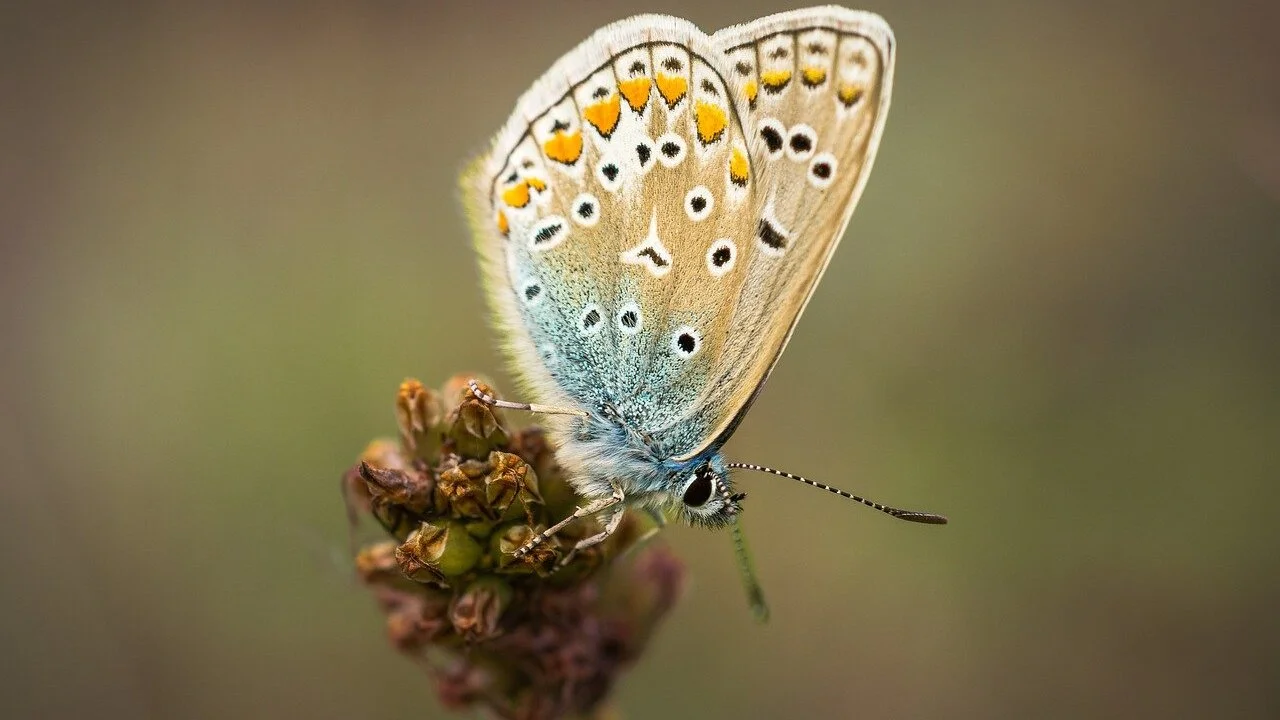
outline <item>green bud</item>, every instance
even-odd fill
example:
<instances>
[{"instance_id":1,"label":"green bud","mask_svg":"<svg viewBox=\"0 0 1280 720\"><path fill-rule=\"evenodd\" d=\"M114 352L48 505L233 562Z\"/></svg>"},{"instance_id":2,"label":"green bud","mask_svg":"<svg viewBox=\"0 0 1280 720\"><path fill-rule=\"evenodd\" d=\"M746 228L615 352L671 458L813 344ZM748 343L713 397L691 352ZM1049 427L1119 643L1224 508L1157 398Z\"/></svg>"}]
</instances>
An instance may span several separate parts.
<instances>
[{"instance_id":1,"label":"green bud","mask_svg":"<svg viewBox=\"0 0 1280 720\"><path fill-rule=\"evenodd\" d=\"M421 582L437 581L458 576L470 570L479 560L482 548L461 523L456 521L437 522L426 522L395 550L396 559L405 575Z\"/></svg>"}]
</instances>

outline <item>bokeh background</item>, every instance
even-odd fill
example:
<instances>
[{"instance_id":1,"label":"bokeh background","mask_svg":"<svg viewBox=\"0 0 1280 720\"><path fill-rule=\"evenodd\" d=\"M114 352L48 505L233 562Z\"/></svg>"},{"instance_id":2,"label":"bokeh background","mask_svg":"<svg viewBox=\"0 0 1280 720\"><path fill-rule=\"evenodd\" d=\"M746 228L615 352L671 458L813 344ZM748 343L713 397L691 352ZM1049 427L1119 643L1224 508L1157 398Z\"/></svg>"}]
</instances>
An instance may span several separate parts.
<instances>
[{"instance_id":1,"label":"bokeh background","mask_svg":"<svg viewBox=\"0 0 1280 720\"><path fill-rule=\"evenodd\" d=\"M782 466L896 504L949 513L948 528L909 526L776 477L745 477L748 526L775 618L756 627L742 598L728 536L681 527L666 534L694 575L689 593L616 697L627 718L863 717L888 718L1277 717L1280 713L1280 451L1280 4L876 0L901 44L894 107L874 175L847 237L769 387L728 449L733 458ZM349 574L338 476L371 436L394 434L392 398L405 375L436 384L460 370L500 372L454 187L456 172L504 121L517 95L557 57L604 22L645 10L682 14L709 30L793 6L775 0L544 2L27 3L0 16L0 582L0 699L5 717L440 717L425 678L385 643L378 610Z\"/></svg>"}]
</instances>

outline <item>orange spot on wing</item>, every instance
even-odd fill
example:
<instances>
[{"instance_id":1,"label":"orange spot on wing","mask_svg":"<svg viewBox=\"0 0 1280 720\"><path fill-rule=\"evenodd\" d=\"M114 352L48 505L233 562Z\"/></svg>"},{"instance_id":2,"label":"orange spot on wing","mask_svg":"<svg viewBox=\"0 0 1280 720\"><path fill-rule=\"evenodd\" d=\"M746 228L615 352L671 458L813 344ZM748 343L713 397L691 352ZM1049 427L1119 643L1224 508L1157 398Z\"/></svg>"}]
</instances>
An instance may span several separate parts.
<instances>
[{"instance_id":1,"label":"orange spot on wing","mask_svg":"<svg viewBox=\"0 0 1280 720\"><path fill-rule=\"evenodd\" d=\"M629 106L636 112L641 112L648 101L652 82L647 76L621 81L618 84L619 91L627 101Z\"/></svg>"},{"instance_id":2,"label":"orange spot on wing","mask_svg":"<svg viewBox=\"0 0 1280 720\"><path fill-rule=\"evenodd\" d=\"M816 87L822 84L825 80L827 76L827 70L817 67L807 67L802 70L802 82L808 87Z\"/></svg>"},{"instance_id":3,"label":"orange spot on wing","mask_svg":"<svg viewBox=\"0 0 1280 720\"><path fill-rule=\"evenodd\" d=\"M784 89L791 79L793 73L789 70L773 70L762 72L760 77L761 83L766 91L772 93L777 93Z\"/></svg>"},{"instance_id":4,"label":"orange spot on wing","mask_svg":"<svg viewBox=\"0 0 1280 720\"><path fill-rule=\"evenodd\" d=\"M727 122L727 116L724 109L716 105L699 100L695 105L695 120L699 139L704 146L716 141L723 135Z\"/></svg>"},{"instance_id":5,"label":"orange spot on wing","mask_svg":"<svg viewBox=\"0 0 1280 720\"><path fill-rule=\"evenodd\" d=\"M846 83L841 85L837 92L837 97L846 107L850 107L856 103L864 94L864 89L855 85Z\"/></svg>"},{"instance_id":6,"label":"orange spot on wing","mask_svg":"<svg viewBox=\"0 0 1280 720\"><path fill-rule=\"evenodd\" d=\"M501 211L498 211L496 219L496 223L499 230L502 235L507 235L509 231L509 223L505 213Z\"/></svg>"},{"instance_id":7,"label":"orange spot on wing","mask_svg":"<svg viewBox=\"0 0 1280 720\"><path fill-rule=\"evenodd\" d=\"M588 106L583 111L583 117L588 122L604 137L610 136L616 127L619 120L621 103L618 95L611 95L608 99Z\"/></svg>"},{"instance_id":8,"label":"orange spot on wing","mask_svg":"<svg viewBox=\"0 0 1280 720\"><path fill-rule=\"evenodd\" d=\"M549 159L563 164L570 165L577 161L582 152L583 141L580 131L570 134L563 131L557 131L544 144L544 152Z\"/></svg>"},{"instance_id":9,"label":"orange spot on wing","mask_svg":"<svg viewBox=\"0 0 1280 720\"><path fill-rule=\"evenodd\" d=\"M748 100L750 105L754 108L758 93L758 86L755 80L748 80L743 85L743 91Z\"/></svg>"},{"instance_id":10,"label":"orange spot on wing","mask_svg":"<svg viewBox=\"0 0 1280 720\"><path fill-rule=\"evenodd\" d=\"M682 76L673 76L659 73L656 78L656 83L660 93L666 102L668 107L671 108L683 98L687 92L688 82L686 78Z\"/></svg>"},{"instance_id":11,"label":"orange spot on wing","mask_svg":"<svg viewBox=\"0 0 1280 720\"><path fill-rule=\"evenodd\" d=\"M528 205L531 198L528 181L521 181L503 192L502 198L504 203L515 208L522 208Z\"/></svg>"},{"instance_id":12,"label":"orange spot on wing","mask_svg":"<svg viewBox=\"0 0 1280 720\"><path fill-rule=\"evenodd\" d=\"M749 165L746 157L742 150L735 147L732 154L729 164L729 176L731 181L736 185L741 186L745 186L749 177Z\"/></svg>"},{"instance_id":13,"label":"orange spot on wing","mask_svg":"<svg viewBox=\"0 0 1280 720\"><path fill-rule=\"evenodd\" d=\"M545 191L547 186L545 182L539 178L535 177L530 177L525 181L531 188L540 192Z\"/></svg>"}]
</instances>

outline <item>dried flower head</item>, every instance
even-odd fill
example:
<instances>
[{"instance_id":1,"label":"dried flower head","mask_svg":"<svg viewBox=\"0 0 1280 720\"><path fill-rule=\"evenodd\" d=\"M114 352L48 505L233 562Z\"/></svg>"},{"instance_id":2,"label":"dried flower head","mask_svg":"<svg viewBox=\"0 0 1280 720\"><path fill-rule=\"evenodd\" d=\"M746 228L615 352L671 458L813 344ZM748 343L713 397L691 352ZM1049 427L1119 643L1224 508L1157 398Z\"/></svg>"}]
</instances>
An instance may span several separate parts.
<instances>
[{"instance_id":1,"label":"dried flower head","mask_svg":"<svg viewBox=\"0 0 1280 720\"><path fill-rule=\"evenodd\" d=\"M373 517L392 539L369 543L355 552L356 571L385 612L388 637L397 649L426 662L443 705L452 708L484 707L499 717L529 720L596 715L621 672L640 657L650 635L681 594L683 565L661 544L644 542L657 529L652 517L628 510L619 529L607 542L572 555L570 551L577 540L600 531L597 521L584 519L517 560L513 555L529 538L572 512L577 500L540 428L509 431L500 411L474 399L462 374L449 380L440 393L409 379L400 385L395 404L400 440L374 440L342 479L352 525L362 516Z\"/></svg>"}]
</instances>

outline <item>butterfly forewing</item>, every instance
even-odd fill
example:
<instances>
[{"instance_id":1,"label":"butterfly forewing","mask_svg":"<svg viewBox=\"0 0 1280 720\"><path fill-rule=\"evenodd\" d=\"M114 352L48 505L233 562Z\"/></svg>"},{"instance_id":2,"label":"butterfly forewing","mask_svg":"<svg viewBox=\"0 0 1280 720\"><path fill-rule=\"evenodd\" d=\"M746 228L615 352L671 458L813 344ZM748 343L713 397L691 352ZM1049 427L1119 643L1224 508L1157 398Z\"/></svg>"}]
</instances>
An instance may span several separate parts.
<instances>
[{"instance_id":1,"label":"butterfly forewing","mask_svg":"<svg viewBox=\"0 0 1280 720\"><path fill-rule=\"evenodd\" d=\"M713 40L728 57L734 88L748 107L747 125L754 171L753 210L739 234L752 251L743 255L743 284L726 325L726 343L715 371L698 402L674 424L684 444L672 454L688 458L726 439L736 427L777 360L844 231L871 168L888 107L892 80L893 40L889 28L877 15L829 7L783 13L714 34Z\"/></svg>"}]
</instances>

